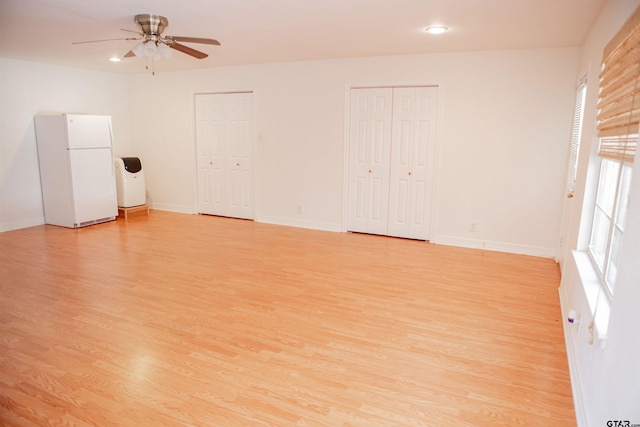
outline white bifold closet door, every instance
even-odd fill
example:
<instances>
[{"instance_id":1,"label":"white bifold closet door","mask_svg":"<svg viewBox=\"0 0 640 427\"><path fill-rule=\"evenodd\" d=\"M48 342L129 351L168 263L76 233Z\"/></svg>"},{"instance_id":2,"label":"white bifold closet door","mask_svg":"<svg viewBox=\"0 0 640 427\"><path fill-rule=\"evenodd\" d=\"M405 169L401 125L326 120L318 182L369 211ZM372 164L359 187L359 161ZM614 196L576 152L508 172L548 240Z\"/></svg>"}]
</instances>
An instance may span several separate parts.
<instances>
[{"instance_id":1,"label":"white bifold closet door","mask_svg":"<svg viewBox=\"0 0 640 427\"><path fill-rule=\"evenodd\" d=\"M198 213L249 219L253 219L253 177L252 112L253 106L252 93L226 93L222 94L199 94L195 95L196 119L196 138L198 181Z\"/></svg>"},{"instance_id":2,"label":"white bifold closet door","mask_svg":"<svg viewBox=\"0 0 640 427\"><path fill-rule=\"evenodd\" d=\"M433 148L435 141L435 129L437 102L437 87L403 87L394 88L351 89L348 231L352 231L424 240L430 239L430 212L432 193Z\"/></svg>"},{"instance_id":3,"label":"white bifold closet door","mask_svg":"<svg viewBox=\"0 0 640 427\"><path fill-rule=\"evenodd\" d=\"M349 187L348 230L376 234L387 234L388 224L389 182L390 161L389 157L391 142L392 91L389 87L378 89L352 89L351 94L350 128Z\"/></svg>"}]
</instances>

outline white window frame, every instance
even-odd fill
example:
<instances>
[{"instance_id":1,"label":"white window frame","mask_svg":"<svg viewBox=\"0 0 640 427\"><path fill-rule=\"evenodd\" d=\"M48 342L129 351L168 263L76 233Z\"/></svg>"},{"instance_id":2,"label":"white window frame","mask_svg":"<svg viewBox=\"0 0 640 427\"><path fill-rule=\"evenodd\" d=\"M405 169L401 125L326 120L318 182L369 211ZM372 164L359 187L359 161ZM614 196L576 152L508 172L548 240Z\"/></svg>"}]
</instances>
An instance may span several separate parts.
<instances>
[{"instance_id":1,"label":"white window frame","mask_svg":"<svg viewBox=\"0 0 640 427\"><path fill-rule=\"evenodd\" d=\"M609 296L613 297L618 263L618 256L624 234L624 227L629 199L629 190L632 171L632 167L628 162L606 158L601 158L598 186L594 208L590 239L587 251L603 286Z\"/></svg>"}]
</instances>

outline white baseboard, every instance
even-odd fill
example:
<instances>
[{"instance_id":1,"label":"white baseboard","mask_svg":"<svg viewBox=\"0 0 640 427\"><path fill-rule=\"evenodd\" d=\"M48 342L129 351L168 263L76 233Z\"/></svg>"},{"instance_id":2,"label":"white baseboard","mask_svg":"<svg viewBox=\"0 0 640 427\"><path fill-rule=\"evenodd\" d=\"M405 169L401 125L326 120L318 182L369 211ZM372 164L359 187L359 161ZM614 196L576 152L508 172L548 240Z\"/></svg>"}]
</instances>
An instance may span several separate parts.
<instances>
[{"instance_id":1,"label":"white baseboard","mask_svg":"<svg viewBox=\"0 0 640 427\"><path fill-rule=\"evenodd\" d=\"M567 302L566 304L567 298L564 288L562 286L557 290L559 291L562 320L569 370L575 411L577 424L578 427L587 427L585 409L582 396L582 389L575 356L575 351L571 335L571 331L565 323L568 315Z\"/></svg>"},{"instance_id":2,"label":"white baseboard","mask_svg":"<svg viewBox=\"0 0 640 427\"><path fill-rule=\"evenodd\" d=\"M327 223L314 221L295 219L285 217L263 216L259 216L254 219L257 222L278 225L303 228L325 231L341 232L341 224ZM198 214L190 207L176 205L157 203L149 205L151 209L180 213L191 214Z\"/></svg>"},{"instance_id":3,"label":"white baseboard","mask_svg":"<svg viewBox=\"0 0 640 427\"><path fill-rule=\"evenodd\" d=\"M328 231L341 231L339 224L326 223L306 220L298 220L287 218L262 216L254 221L278 225L288 226ZM15 230L45 224L45 217L40 217L31 219L0 223L0 232ZM197 214L191 207L187 206L159 203L154 203L149 205L150 209L179 213L190 214Z\"/></svg>"},{"instance_id":4,"label":"white baseboard","mask_svg":"<svg viewBox=\"0 0 640 427\"><path fill-rule=\"evenodd\" d=\"M260 216L255 219L258 222L271 224L295 227L311 229L326 231L339 232L341 231L341 224L305 220L280 217L266 216Z\"/></svg>"},{"instance_id":5,"label":"white baseboard","mask_svg":"<svg viewBox=\"0 0 640 427\"><path fill-rule=\"evenodd\" d=\"M431 243L445 245L488 250L541 257L550 258L555 258L556 254L556 248L551 248L527 245L520 245L511 243L464 238L454 236L438 235L431 239Z\"/></svg>"},{"instance_id":6,"label":"white baseboard","mask_svg":"<svg viewBox=\"0 0 640 427\"><path fill-rule=\"evenodd\" d=\"M175 205L171 204L157 203L151 203L149 207L153 209L172 212L190 214L195 214L192 206Z\"/></svg>"},{"instance_id":7,"label":"white baseboard","mask_svg":"<svg viewBox=\"0 0 640 427\"><path fill-rule=\"evenodd\" d=\"M0 223L0 232L4 232L14 230L36 226L45 224L45 217L38 217L36 218L24 219L2 223Z\"/></svg>"}]
</instances>

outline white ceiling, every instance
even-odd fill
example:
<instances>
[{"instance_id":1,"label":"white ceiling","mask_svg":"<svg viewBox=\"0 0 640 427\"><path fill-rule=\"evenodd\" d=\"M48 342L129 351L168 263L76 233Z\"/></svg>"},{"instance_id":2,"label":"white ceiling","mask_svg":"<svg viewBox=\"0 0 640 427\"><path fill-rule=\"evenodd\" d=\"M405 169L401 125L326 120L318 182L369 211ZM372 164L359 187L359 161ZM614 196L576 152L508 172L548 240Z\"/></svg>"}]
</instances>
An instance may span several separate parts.
<instances>
[{"instance_id":1,"label":"white ceiling","mask_svg":"<svg viewBox=\"0 0 640 427\"><path fill-rule=\"evenodd\" d=\"M125 73L144 72L145 59L131 58L113 64L107 59L114 54L121 57L138 42L125 40L75 45L71 42L136 36L119 29L138 30L133 15L147 13L163 15L170 21L164 35L216 38L222 46L184 44L210 54L208 58L199 60L174 50L171 59L156 61L156 71L274 62L385 55L576 46L580 45L605 0L218 0L0 0L0 57ZM451 29L443 35L434 36L423 33L423 27L441 23Z\"/></svg>"}]
</instances>

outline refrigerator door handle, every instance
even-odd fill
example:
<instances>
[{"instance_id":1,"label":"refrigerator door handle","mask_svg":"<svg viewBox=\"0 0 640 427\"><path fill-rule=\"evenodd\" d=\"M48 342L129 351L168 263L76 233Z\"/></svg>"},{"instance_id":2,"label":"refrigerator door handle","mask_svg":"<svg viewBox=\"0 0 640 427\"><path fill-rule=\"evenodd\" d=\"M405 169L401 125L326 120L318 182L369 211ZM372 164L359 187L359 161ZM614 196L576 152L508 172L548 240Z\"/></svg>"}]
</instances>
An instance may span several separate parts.
<instances>
[{"instance_id":1,"label":"refrigerator door handle","mask_svg":"<svg viewBox=\"0 0 640 427\"><path fill-rule=\"evenodd\" d=\"M111 156L112 161L111 162L111 174L115 179L115 164L113 160L114 159L113 146L113 139L114 141L113 134L111 120L109 120L109 127L110 145L109 145Z\"/></svg>"}]
</instances>

